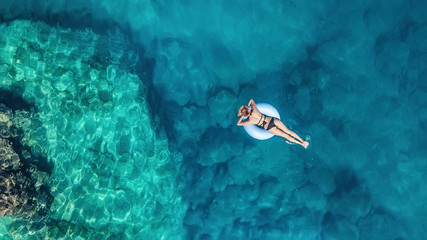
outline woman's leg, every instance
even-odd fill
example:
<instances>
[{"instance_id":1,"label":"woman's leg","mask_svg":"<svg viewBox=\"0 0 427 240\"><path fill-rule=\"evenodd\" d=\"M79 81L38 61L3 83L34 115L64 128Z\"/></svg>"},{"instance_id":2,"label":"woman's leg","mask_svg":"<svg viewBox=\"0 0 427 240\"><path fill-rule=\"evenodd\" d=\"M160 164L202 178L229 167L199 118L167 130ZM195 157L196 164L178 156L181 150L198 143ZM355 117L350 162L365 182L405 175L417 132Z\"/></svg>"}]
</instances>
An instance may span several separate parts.
<instances>
[{"instance_id":1,"label":"woman's leg","mask_svg":"<svg viewBox=\"0 0 427 240\"><path fill-rule=\"evenodd\" d=\"M306 148L304 141L299 141L285 132L276 127L274 127L269 130L268 131L273 134L284 138L290 141L291 142L296 143ZM275 121L276 123L276 120Z\"/></svg>"},{"instance_id":2,"label":"woman's leg","mask_svg":"<svg viewBox=\"0 0 427 240\"><path fill-rule=\"evenodd\" d=\"M299 137L296 133L290 130L285 126L281 120L277 119L275 119L274 122L277 127L284 132L297 139L302 142L304 142L304 140Z\"/></svg>"}]
</instances>

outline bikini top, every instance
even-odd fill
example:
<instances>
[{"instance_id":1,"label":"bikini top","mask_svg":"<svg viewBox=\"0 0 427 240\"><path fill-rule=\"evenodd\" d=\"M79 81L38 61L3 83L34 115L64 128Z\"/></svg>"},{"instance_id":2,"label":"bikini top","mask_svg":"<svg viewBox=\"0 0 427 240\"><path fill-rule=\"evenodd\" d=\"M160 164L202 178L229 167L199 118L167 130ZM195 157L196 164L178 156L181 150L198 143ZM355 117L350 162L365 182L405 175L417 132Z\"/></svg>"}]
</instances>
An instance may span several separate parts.
<instances>
[{"instance_id":1,"label":"bikini top","mask_svg":"<svg viewBox=\"0 0 427 240\"><path fill-rule=\"evenodd\" d=\"M264 128L267 122L266 123L266 118L267 116L263 114L262 114L260 119L259 120L259 121L256 125L262 128ZM263 118L264 116L264 120L262 120ZM262 122L260 125L261 120Z\"/></svg>"},{"instance_id":2,"label":"bikini top","mask_svg":"<svg viewBox=\"0 0 427 240\"><path fill-rule=\"evenodd\" d=\"M260 127L264 128L264 127L267 122L265 121L267 116L263 114L262 114L260 119L258 123L256 125ZM243 117L242 121L247 121L249 118L249 116L244 116L246 117ZM250 105L249 108L252 114L252 108ZM261 124L260 125L261 120L262 122ZM264 118L263 122L262 120Z\"/></svg>"}]
</instances>

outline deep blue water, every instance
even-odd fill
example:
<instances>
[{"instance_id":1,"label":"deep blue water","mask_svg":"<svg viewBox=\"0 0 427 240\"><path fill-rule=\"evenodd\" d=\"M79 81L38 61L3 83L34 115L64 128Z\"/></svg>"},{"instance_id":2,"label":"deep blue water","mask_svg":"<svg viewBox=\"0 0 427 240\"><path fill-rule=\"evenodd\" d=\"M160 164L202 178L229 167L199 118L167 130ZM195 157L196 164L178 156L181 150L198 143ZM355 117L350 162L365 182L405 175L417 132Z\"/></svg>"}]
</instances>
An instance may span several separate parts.
<instances>
[{"instance_id":1,"label":"deep blue water","mask_svg":"<svg viewBox=\"0 0 427 240\"><path fill-rule=\"evenodd\" d=\"M27 144L41 153L53 167L49 182L55 199L48 220L42 228L34 228L15 218L2 218L1 236L7 239L41 239L45 236L61 239L188 239L423 239L427 232L426 188L427 152L425 134L427 130L427 2L423 1L209 1L182 0L178 1L3 1L0 7L3 34L1 47L0 102L16 105L15 94L35 105L34 124L28 127ZM285 124L311 143L307 150L276 137L262 142L251 138L237 125L237 110L252 98L257 102L269 102L278 109ZM27 43L33 41L41 45L39 53Z\"/></svg>"}]
</instances>

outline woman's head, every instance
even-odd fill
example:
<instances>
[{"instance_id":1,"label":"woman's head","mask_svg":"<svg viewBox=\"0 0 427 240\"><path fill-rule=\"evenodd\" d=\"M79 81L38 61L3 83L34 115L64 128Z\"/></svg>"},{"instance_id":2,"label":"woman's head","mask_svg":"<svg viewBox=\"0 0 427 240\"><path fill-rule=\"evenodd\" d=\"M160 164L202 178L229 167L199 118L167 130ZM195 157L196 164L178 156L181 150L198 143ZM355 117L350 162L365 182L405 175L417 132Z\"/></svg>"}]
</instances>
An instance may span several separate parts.
<instances>
[{"instance_id":1,"label":"woman's head","mask_svg":"<svg viewBox=\"0 0 427 240\"><path fill-rule=\"evenodd\" d=\"M238 112L237 116L243 116L245 117L250 115L250 110L248 106L242 105L244 106L241 106Z\"/></svg>"}]
</instances>

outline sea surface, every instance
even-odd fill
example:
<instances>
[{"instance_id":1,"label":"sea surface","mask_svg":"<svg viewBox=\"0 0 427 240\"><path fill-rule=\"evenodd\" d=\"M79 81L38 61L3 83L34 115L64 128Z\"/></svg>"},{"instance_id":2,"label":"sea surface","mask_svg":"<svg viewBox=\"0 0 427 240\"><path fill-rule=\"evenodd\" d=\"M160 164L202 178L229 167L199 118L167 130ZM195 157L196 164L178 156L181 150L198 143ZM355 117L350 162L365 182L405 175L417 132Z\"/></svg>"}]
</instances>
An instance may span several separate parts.
<instances>
[{"instance_id":1,"label":"sea surface","mask_svg":"<svg viewBox=\"0 0 427 240\"><path fill-rule=\"evenodd\" d=\"M20 127L19 143L37 159L26 159L27 163L48 174L47 186L53 198L48 215L34 220L19 216L0 217L0 239L149 239L190 239L329 240L423 240L427 234L427 39L427 1L417 0L366 1L226 0L83 0L0 0L0 101L15 112L25 111L27 119ZM279 111L285 125L311 143L307 150L277 137L263 141L251 138L237 123L237 109L251 100L270 103Z\"/></svg>"}]
</instances>

